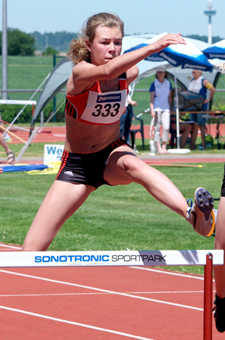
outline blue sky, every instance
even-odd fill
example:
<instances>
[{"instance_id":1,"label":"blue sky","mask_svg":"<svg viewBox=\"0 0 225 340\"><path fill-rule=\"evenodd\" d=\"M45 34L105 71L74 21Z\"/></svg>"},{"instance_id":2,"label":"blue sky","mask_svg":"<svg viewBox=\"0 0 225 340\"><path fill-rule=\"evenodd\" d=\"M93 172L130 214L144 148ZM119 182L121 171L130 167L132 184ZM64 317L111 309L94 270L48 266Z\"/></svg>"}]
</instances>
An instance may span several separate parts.
<instances>
[{"instance_id":1,"label":"blue sky","mask_svg":"<svg viewBox=\"0 0 225 340\"><path fill-rule=\"evenodd\" d=\"M209 0L124 0L113 0L109 1L105 0L41 0L7 0L7 19L8 27L13 28L17 28L23 32L30 33L37 31L41 33L61 31L76 32L80 30L83 23L88 17L96 13L104 11L114 12L119 15L125 24L125 34L137 34L170 32L175 33L179 32L184 35L195 34L204 35L208 35L208 17L202 12L208 8ZM219 36L225 39L225 0L211 0L213 8L217 11L216 15L212 17L212 36ZM2 14L0 20L0 30L2 30Z\"/></svg>"}]
</instances>

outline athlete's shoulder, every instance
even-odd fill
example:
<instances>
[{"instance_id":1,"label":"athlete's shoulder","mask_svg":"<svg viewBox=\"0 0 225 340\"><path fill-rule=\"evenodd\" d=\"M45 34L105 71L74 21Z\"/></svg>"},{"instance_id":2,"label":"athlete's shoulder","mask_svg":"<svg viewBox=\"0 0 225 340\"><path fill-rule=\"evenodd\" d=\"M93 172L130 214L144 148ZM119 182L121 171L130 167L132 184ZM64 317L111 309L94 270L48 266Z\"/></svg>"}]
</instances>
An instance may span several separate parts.
<instances>
[{"instance_id":1,"label":"athlete's shoulder","mask_svg":"<svg viewBox=\"0 0 225 340\"><path fill-rule=\"evenodd\" d=\"M82 70L95 67L96 66L92 64L87 61L82 61L80 62L76 65L74 66L72 71L74 75L75 74L79 72L82 72Z\"/></svg>"}]
</instances>

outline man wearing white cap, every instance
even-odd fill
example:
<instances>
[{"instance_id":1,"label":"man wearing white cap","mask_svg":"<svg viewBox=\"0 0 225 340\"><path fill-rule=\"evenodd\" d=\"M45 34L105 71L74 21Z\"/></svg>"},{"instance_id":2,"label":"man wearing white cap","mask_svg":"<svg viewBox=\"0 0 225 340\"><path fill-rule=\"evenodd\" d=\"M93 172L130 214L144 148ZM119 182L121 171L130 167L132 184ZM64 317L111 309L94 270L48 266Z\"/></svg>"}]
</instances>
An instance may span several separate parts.
<instances>
[{"instance_id":1,"label":"man wearing white cap","mask_svg":"<svg viewBox=\"0 0 225 340\"><path fill-rule=\"evenodd\" d=\"M170 117L171 93L172 87L171 83L167 78L166 68L163 66L159 66L156 71L156 79L151 85L149 90L150 94L150 107L152 120L154 117L154 140L157 146L158 153L163 154L168 153L166 146L169 139ZM162 147L160 140L160 134L161 124L163 129L162 136Z\"/></svg>"}]
</instances>

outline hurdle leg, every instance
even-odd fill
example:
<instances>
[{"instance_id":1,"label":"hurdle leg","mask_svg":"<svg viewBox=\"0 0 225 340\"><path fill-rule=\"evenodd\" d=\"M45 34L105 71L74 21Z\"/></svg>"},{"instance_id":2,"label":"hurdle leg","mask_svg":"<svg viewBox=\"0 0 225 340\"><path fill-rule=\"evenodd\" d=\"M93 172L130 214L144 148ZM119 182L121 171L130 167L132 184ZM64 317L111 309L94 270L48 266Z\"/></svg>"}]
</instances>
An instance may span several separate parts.
<instances>
[{"instance_id":1,"label":"hurdle leg","mask_svg":"<svg viewBox=\"0 0 225 340\"><path fill-rule=\"evenodd\" d=\"M204 326L203 333L203 340L212 340L212 287L213 289L212 280L213 259L213 255L209 252L206 256L206 264L204 267L204 318L203 322Z\"/></svg>"}]
</instances>

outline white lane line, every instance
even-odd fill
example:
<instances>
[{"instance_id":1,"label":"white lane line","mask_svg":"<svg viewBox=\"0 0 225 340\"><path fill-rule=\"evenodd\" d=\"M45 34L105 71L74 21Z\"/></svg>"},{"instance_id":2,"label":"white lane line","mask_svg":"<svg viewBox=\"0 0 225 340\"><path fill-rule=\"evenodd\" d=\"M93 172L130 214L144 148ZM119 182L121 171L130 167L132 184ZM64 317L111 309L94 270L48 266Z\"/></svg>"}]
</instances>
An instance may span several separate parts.
<instances>
[{"instance_id":1,"label":"white lane line","mask_svg":"<svg viewBox=\"0 0 225 340\"><path fill-rule=\"evenodd\" d=\"M128 268L135 269L143 270L147 271L156 272L156 273L169 275L183 277L193 279L204 280L204 277L196 276L180 273L168 271L159 270L155 269L139 267L131 266Z\"/></svg>"},{"instance_id":2,"label":"white lane line","mask_svg":"<svg viewBox=\"0 0 225 340\"><path fill-rule=\"evenodd\" d=\"M0 297L41 297L61 296L83 296L94 295L98 295L107 294L105 293L95 292L97 293L43 293L23 294L0 294ZM153 291L149 292L145 291L141 292L127 292L127 294L201 294L205 292L200 290L198 291ZM215 292L217 291L212 291Z\"/></svg>"},{"instance_id":3,"label":"white lane line","mask_svg":"<svg viewBox=\"0 0 225 340\"><path fill-rule=\"evenodd\" d=\"M61 137L65 137L67 135L63 134L53 134L53 136Z\"/></svg>"},{"instance_id":4,"label":"white lane line","mask_svg":"<svg viewBox=\"0 0 225 340\"><path fill-rule=\"evenodd\" d=\"M34 313L18 309L6 307L4 306L0 306L1 309L8 310L13 312L17 312L19 313L28 315L44 319L46 319L59 322L68 324L82 327L109 333L118 335L130 338L142 340L153 340L153 339L142 337L126 333L116 331L99 327L97 327L81 323L70 321L64 319L56 318L40 314L36 313Z\"/></svg>"},{"instance_id":5,"label":"white lane line","mask_svg":"<svg viewBox=\"0 0 225 340\"><path fill-rule=\"evenodd\" d=\"M161 300L148 298L134 295L126 293L124 293L108 290L93 287L89 286L72 283L56 280L40 277L35 276L26 274L12 272L5 270L0 270L0 272L1 272L13 275L25 277L54 283L72 286L101 292L116 295L132 298L148 301L164 304L172 306L181 307L183 308L196 310L203 311L203 310L204 309L191 306L164 301Z\"/></svg>"},{"instance_id":6,"label":"white lane line","mask_svg":"<svg viewBox=\"0 0 225 340\"><path fill-rule=\"evenodd\" d=\"M102 293L50 293L52 294L39 293L35 294L36 293L32 294L4 294L0 295L0 297L43 297L60 296L77 296L99 295L104 294Z\"/></svg>"},{"instance_id":7,"label":"white lane line","mask_svg":"<svg viewBox=\"0 0 225 340\"><path fill-rule=\"evenodd\" d=\"M23 248L19 246L17 246L7 245L0 243L0 249L1 247L8 248L10 249L8 250L13 249L18 249L19 250Z\"/></svg>"}]
</instances>

